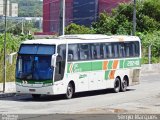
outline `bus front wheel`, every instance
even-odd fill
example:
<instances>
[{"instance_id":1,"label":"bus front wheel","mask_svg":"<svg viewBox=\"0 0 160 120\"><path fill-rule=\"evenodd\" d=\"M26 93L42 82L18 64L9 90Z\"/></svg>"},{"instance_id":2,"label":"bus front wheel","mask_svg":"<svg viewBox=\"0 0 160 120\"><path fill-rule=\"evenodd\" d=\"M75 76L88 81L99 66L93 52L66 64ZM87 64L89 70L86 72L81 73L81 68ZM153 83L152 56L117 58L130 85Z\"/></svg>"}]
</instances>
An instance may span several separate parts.
<instances>
[{"instance_id":1,"label":"bus front wheel","mask_svg":"<svg viewBox=\"0 0 160 120\"><path fill-rule=\"evenodd\" d=\"M120 80L118 77L115 79L114 85L113 92L118 93L120 90L120 85L121 87Z\"/></svg>"},{"instance_id":2,"label":"bus front wheel","mask_svg":"<svg viewBox=\"0 0 160 120\"><path fill-rule=\"evenodd\" d=\"M74 93L74 89L72 84L70 82L67 87L66 96L67 99L71 99Z\"/></svg>"}]
</instances>

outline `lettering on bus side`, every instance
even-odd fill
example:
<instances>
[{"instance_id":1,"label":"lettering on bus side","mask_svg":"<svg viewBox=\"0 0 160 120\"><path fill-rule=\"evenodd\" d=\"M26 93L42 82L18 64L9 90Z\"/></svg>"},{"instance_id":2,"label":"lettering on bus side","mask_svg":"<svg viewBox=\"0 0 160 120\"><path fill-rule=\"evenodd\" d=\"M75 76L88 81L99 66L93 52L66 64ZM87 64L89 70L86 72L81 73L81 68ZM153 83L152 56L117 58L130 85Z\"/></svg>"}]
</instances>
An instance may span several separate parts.
<instances>
[{"instance_id":1,"label":"lettering on bus side","mask_svg":"<svg viewBox=\"0 0 160 120\"><path fill-rule=\"evenodd\" d=\"M79 79L81 79L87 77L87 74L81 74L79 77Z\"/></svg>"},{"instance_id":2,"label":"lettering on bus side","mask_svg":"<svg viewBox=\"0 0 160 120\"><path fill-rule=\"evenodd\" d=\"M81 68L80 69L78 64L74 64L73 68L73 72L81 72L82 71Z\"/></svg>"},{"instance_id":3,"label":"lettering on bus side","mask_svg":"<svg viewBox=\"0 0 160 120\"><path fill-rule=\"evenodd\" d=\"M140 60L138 59L134 60L126 60L125 65L125 67L139 67L140 65Z\"/></svg>"}]
</instances>

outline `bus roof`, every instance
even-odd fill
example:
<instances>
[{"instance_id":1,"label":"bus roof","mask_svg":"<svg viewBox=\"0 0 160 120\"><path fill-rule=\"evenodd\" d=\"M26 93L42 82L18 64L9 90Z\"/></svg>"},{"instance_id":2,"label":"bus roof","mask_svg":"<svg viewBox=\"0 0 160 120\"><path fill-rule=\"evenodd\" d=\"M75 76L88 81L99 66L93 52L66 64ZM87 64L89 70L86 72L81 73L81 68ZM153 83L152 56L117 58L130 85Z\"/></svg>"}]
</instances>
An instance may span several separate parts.
<instances>
[{"instance_id":1,"label":"bus roof","mask_svg":"<svg viewBox=\"0 0 160 120\"><path fill-rule=\"evenodd\" d=\"M77 43L91 43L95 42L93 43L108 42L116 42L131 41L140 41L139 37L135 36L119 35L110 36L98 34L79 34L77 35L67 35L61 36L57 38L51 39L45 39L29 40L25 41L21 44L51 44L49 45L54 44L54 45L72 43L70 44Z\"/></svg>"}]
</instances>

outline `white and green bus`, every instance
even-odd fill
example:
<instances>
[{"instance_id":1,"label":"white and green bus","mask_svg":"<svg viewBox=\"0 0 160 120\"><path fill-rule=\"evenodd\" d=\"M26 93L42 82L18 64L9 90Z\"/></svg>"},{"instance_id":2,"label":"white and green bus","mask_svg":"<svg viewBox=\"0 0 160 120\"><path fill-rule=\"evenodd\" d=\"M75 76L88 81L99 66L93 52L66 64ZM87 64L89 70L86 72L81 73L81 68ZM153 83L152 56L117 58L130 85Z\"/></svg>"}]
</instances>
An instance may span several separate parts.
<instances>
[{"instance_id":1,"label":"white and green bus","mask_svg":"<svg viewBox=\"0 0 160 120\"><path fill-rule=\"evenodd\" d=\"M42 94L49 95L65 94L67 98L71 98L75 93L86 91L100 90L102 89L113 88L113 91L117 93L117 92L122 91L122 92L126 91L127 87L131 85L139 84L139 80L141 64L141 46L140 39L135 36L118 36L96 35L67 35L54 39L48 39L32 40L24 41L21 45L18 53L16 67L16 89L17 93L23 93L32 94L33 98L39 98Z\"/></svg>"}]
</instances>

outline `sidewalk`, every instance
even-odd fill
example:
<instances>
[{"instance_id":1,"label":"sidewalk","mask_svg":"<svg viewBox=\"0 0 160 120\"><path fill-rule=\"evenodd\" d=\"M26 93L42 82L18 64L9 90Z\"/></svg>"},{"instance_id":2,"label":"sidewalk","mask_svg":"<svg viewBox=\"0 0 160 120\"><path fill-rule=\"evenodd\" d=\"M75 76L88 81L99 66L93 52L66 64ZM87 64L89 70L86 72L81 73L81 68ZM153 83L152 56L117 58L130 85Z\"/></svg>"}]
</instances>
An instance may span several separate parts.
<instances>
[{"instance_id":1,"label":"sidewalk","mask_svg":"<svg viewBox=\"0 0 160 120\"><path fill-rule=\"evenodd\" d=\"M0 83L0 98L9 97L14 96L16 93L15 82L7 82L5 88L5 93L3 93L3 83Z\"/></svg>"}]
</instances>

